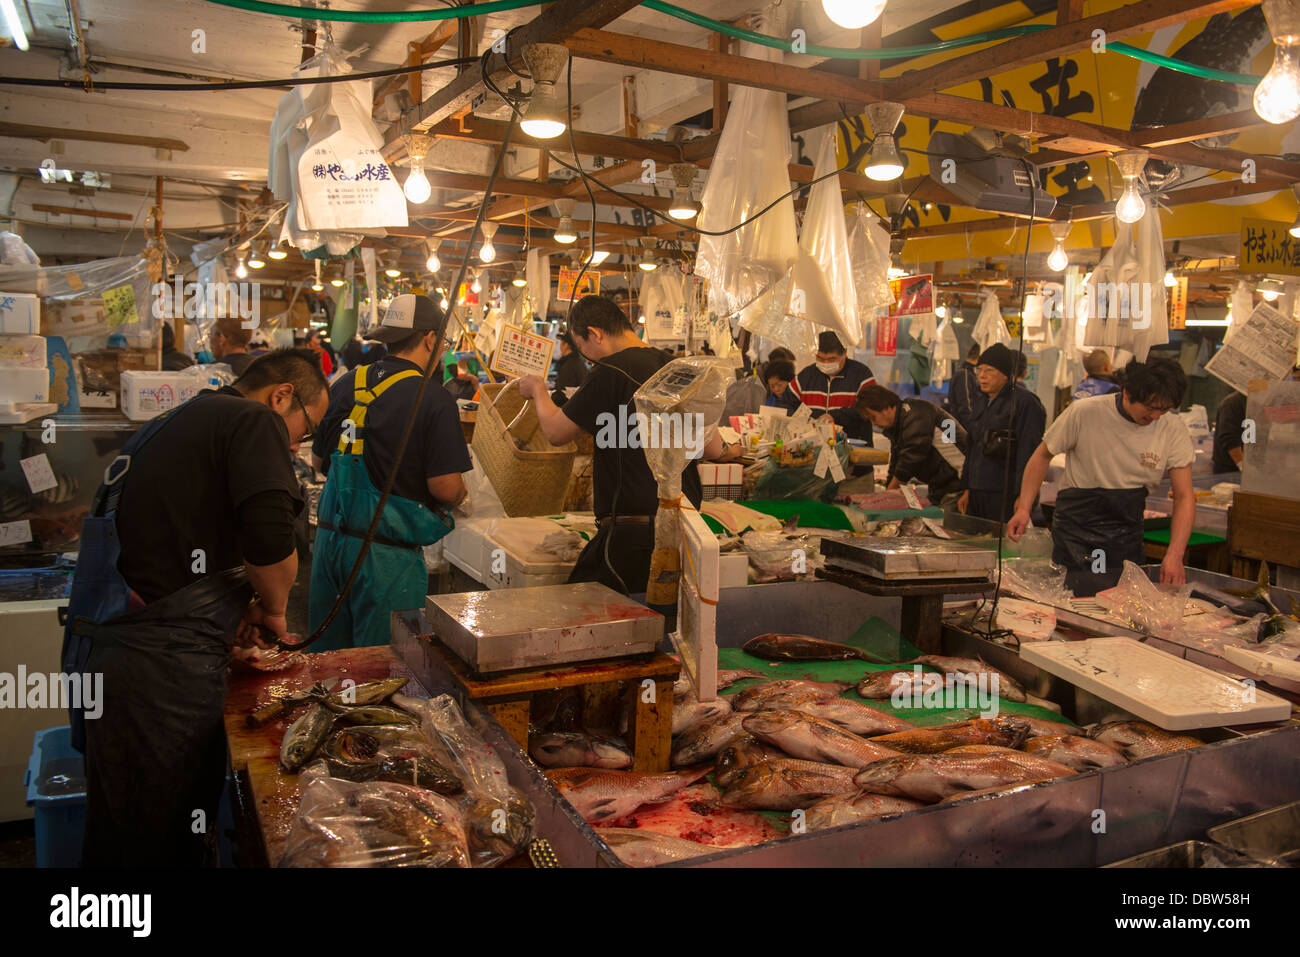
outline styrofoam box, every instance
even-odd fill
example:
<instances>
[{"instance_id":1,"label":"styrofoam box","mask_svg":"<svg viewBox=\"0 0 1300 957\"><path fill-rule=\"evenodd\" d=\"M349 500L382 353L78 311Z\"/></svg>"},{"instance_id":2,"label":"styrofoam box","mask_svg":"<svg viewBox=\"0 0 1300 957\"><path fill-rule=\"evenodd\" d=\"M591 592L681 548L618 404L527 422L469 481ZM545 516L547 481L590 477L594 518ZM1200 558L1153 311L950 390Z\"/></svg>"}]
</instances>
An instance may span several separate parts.
<instances>
[{"instance_id":1,"label":"styrofoam box","mask_svg":"<svg viewBox=\"0 0 1300 957\"><path fill-rule=\"evenodd\" d=\"M49 395L49 371L43 366L39 368L6 368L0 375L0 402L21 404L47 402Z\"/></svg>"},{"instance_id":2,"label":"styrofoam box","mask_svg":"<svg viewBox=\"0 0 1300 957\"><path fill-rule=\"evenodd\" d=\"M500 544L490 535L484 534L485 555L480 580L490 589L523 588L566 583L576 562L531 562L524 559L509 548ZM492 561L493 553L498 547L503 552L505 560L504 572L499 567L500 563Z\"/></svg>"},{"instance_id":3,"label":"styrofoam box","mask_svg":"<svg viewBox=\"0 0 1300 957\"><path fill-rule=\"evenodd\" d=\"M487 557L488 549L485 532L489 519L468 519L457 521L456 527L442 540L444 557L476 581L483 582L487 565Z\"/></svg>"},{"instance_id":4,"label":"styrofoam box","mask_svg":"<svg viewBox=\"0 0 1300 957\"><path fill-rule=\"evenodd\" d=\"M726 588L744 586L748 584L749 566L750 566L748 554L744 552L723 554L719 558L720 577L719 588Z\"/></svg>"},{"instance_id":5,"label":"styrofoam box","mask_svg":"<svg viewBox=\"0 0 1300 957\"><path fill-rule=\"evenodd\" d=\"M36 295L26 293L0 292L0 333L15 335L37 335L40 331L40 300Z\"/></svg>"},{"instance_id":6,"label":"styrofoam box","mask_svg":"<svg viewBox=\"0 0 1300 957\"><path fill-rule=\"evenodd\" d=\"M123 413L131 420L140 421L151 419L160 413L175 407L193 397L207 384L205 376L188 369L181 371L123 371L120 375Z\"/></svg>"},{"instance_id":7,"label":"styrofoam box","mask_svg":"<svg viewBox=\"0 0 1300 957\"><path fill-rule=\"evenodd\" d=\"M47 340L43 335L0 335L0 368L47 368Z\"/></svg>"}]
</instances>

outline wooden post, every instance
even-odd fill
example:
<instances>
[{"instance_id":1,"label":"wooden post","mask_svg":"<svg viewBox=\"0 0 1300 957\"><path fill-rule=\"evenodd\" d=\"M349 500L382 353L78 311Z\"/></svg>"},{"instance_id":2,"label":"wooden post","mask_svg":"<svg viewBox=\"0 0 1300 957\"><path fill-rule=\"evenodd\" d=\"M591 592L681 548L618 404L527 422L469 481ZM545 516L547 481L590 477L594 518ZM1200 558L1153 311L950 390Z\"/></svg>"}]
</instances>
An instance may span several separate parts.
<instances>
[{"instance_id":1,"label":"wooden post","mask_svg":"<svg viewBox=\"0 0 1300 957\"><path fill-rule=\"evenodd\" d=\"M637 138L638 134L639 121L636 110L635 87L635 76L628 75L623 78L622 87L623 99L624 135L629 138Z\"/></svg>"},{"instance_id":2,"label":"wooden post","mask_svg":"<svg viewBox=\"0 0 1300 957\"><path fill-rule=\"evenodd\" d=\"M882 48L883 30L883 14L861 31L860 49L878 49ZM866 59L859 62L859 76L864 79L877 80L880 75L880 60L874 59Z\"/></svg>"},{"instance_id":3,"label":"wooden post","mask_svg":"<svg viewBox=\"0 0 1300 957\"><path fill-rule=\"evenodd\" d=\"M721 81L715 81L713 85L713 121L712 128L714 133L719 133L724 125L728 107L728 83ZM709 48L715 52L724 53L728 52L730 44L730 38L723 34L714 33L709 36Z\"/></svg>"},{"instance_id":4,"label":"wooden post","mask_svg":"<svg viewBox=\"0 0 1300 957\"><path fill-rule=\"evenodd\" d=\"M422 80L423 74L419 72L413 72L407 75L408 89L414 103L420 103L423 97ZM422 44L413 42L408 44L408 54L404 66L419 66L422 61Z\"/></svg>"}]
</instances>

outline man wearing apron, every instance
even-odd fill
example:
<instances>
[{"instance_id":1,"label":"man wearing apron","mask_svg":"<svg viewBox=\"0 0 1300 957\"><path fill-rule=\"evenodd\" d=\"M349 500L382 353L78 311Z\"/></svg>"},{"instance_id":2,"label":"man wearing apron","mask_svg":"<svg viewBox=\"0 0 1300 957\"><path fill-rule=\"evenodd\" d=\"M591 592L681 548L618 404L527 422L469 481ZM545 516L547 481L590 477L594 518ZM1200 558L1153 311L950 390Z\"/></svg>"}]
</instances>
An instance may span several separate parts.
<instances>
[{"instance_id":1,"label":"man wearing apron","mask_svg":"<svg viewBox=\"0 0 1300 957\"><path fill-rule=\"evenodd\" d=\"M402 459L396 462L396 454L425 371L439 359L447 319L429 296L408 294L394 297L380 326L369 335L387 346L390 355L345 374L332 387L328 411L313 445L313 464L328 476L319 504L311 580L310 629L313 633L325 621L349 577L389 475L398 472L374 538L353 585L326 632L311 647L320 650L387 644L391 639L390 612L422 608L429 588L422 547L442 539L455 525L447 510L463 501L467 490L461 475L472 467L454 399L438 380L428 384Z\"/></svg>"},{"instance_id":2,"label":"man wearing apron","mask_svg":"<svg viewBox=\"0 0 1300 957\"><path fill-rule=\"evenodd\" d=\"M285 349L255 360L233 386L205 392L138 429L109 467L85 522L68 610L61 665L72 681L102 680L103 709L99 715L71 711L73 745L85 753L87 793L83 864L89 867L190 866L214 862L217 812L227 764L223 714L232 643L251 640L258 626L267 637L285 637L285 606L297 569L292 520L303 504L290 456L327 408L326 384L312 355Z\"/></svg>"},{"instance_id":3,"label":"man wearing apron","mask_svg":"<svg viewBox=\"0 0 1300 957\"><path fill-rule=\"evenodd\" d=\"M1168 470L1174 499L1169 547L1161 567L1160 582L1182 584L1186 579L1183 558L1196 510L1190 470L1195 455L1187 428L1178 416L1165 414L1180 407L1188 383L1180 366L1170 359L1157 358L1127 363L1122 392L1076 400L1056 419L1026 466L1014 515L1008 525L1008 536L1016 542L1030 524L1029 512L1054 455L1064 453L1067 462L1052 521L1053 561L1067 568L1066 584L1081 598L1116 585L1125 561L1144 564L1143 516L1146 499Z\"/></svg>"}]
</instances>

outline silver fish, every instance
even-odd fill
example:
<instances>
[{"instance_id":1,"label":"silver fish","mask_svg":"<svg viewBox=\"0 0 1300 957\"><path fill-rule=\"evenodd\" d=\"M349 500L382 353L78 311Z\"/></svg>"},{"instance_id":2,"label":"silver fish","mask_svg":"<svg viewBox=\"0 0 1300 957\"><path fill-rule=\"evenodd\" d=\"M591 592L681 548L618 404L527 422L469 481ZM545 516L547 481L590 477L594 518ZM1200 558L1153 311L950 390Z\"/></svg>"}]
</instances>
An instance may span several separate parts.
<instances>
[{"instance_id":1,"label":"silver fish","mask_svg":"<svg viewBox=\"0 0 1300 957\"><path fill-rule=\"evenodd\" d=\"M529 754L542 767L588 767L614 769L630 769L634 762L633 754L626 746L613 740L582 732L534 733L529 741Z\"/></svg>"},{"instance_id":2,"label":"silver fish","mask_svg":"<svg viewBox=\"0 0 1300 957\"><path fill-rule=\"evenodd\" d=\"M646 867L716 853L721 849L680 838L635 828L601 827L596 832L624 863L633 867Z\"/></svg>"},{"instance_id":3,"label":"silver fish","mask_svg":"<svg viewBox=\"0 0 1300 957\"><path fill-rule=\"evenodd\" d=\"M732 713L696 725L674 740L671 758L673 767L681 767L712 760L729 742L745 732L741 724L744 714Z\"/></svg>"},{"instance_id":4,"label":"silver fish","mask_svg":"<svg viewBox=\"0 0 1300 957\"><path fill-rule=\"evenodd\" d=\"M1076 735L1061 734L1032 737L1024 746L1026 752L1042 756L1082 772L1104 767L1123 765L1129 762L1120 751L1102 742Z\"/></svg>"},{"instance_id":5,"label":"silver fish","mask_svg":"<svg viewBox=\"0 0 1300 957\"><path fill-rule=\"evenodd\" d=\"M766 701L776 696L792 692L802 692L813 691L837 694L853 686L850 682L821 682L798 679L780 679L751 687L735 694L730 699L734 711L753 711L767 708Z\"/></svg>"},{"instance_id":6,"label":"silver fish","mask_svg":"<svg viewBox=\"0 0 1300 957\"><path fill-rule=\"evenodd\" d=\"M692 691L681 695L674 694L673 710L672 735L679 735L700 722L720 718L732 712L731 702L726 698L715 698L709 701L700 701Z\"/></svg>"},{"instance_id":7,"label":"silver fish","mask_svg":"<svg viewBox=\"0 0 1300 957\"><path fill-rule=\"evenodd\" d=\"M772 759L747 768L732 783L723 794L722 803L732 807L787 811L809 806L823 797L853 791L854 770L840 765L790 759Z\"/></svg>"},{"instance_id":8,"label":"silver fish","mask_svg":"<svg viewBox=\"0 0 1300 957\"><path fill-rule=\"evenodd\" d=\"M1009 675L975 658L962 658L934 655L924 655L905 663L927 665L947 674L973 675L986 674L999 677L998 692L999 696L1013 702L1025 702L1026 693L1022 685Z\"/></svg>"},{"instance_id":9,"label":"silver fish","mask_svg":"<svg viewBox=\"0 0 1300 957\"><path fill-rule=\"evenodd\" d=\"M562 794L588 822L614 821L632 813L645 804L665 801L674 793L705 776L709 769L704 767L659 774L648 774L629 771L578 768L549 770L547 775Z\"/></svg>"},{"instance_id":10,"label":"silver fish","mask_svg":"<svg viewBox=\"0 0 1300 957\"><path fill-rule=\"evenodd\" d=\"M916 727L912 723L858 701L832 694L813 691L794 691L769 697L764 700L764 710L790 710L799 711L836 724L853 733L867 737L908 730Z\"/></svg>"},{"instance_id":11,"label":"silver fish","mask_svg":"<svg viewBox=\"0 0 1300 957\"><path fill-rule=\"evenodd\" d=\"M854 778L855 785L868 792L911 798L932 803L961 792L979 790L1032 779L1069 776L1075 773L1072 769L1045 759L1028 762L1021 759L1035 756L1021 754L1017 757L1002 753L913 754L877 761L863 769Z\"/></svg>"},{"instance_id":12,"label":"silver fish","mask_svg":"<svg viewBox=\"0 0 1300 957\"><path fill-rule=\"evenodd\" d=\"M806 809L805 824L808 831L827 829L906 812L925 807L924 803L908 798L889 796L860 791L823 798Z\"/></svg>"},{"instance_id":13,"label":"silver fish","mask_svg":"<svg viewBox=\"0 0 1300 957\"><path fill-rule=\"evenodd\" d=\"M780 749L764 744L752 734L744 733L731 741L718 753L714 770L714 777L718 785L725 788L747 768L775 757L787 757Z\"/></svg>"},{"instance_id":14,"label":"silver fish","mask_svg":"<svg viewBox=\"0 0 1300 957\"><path fill-rule=\"evenodd\" d=\"M313 703L287 729L281 743L280 762L284 769L291 772L297 771L309 760L326 738L335 720L335 715L321 704Z\"/></svg>"},{"instance_id":15,"label":"silver fish","mask_svg":"<svg viewBox=\"0 0 1300 957\"><path fill-rule=\"evenodd\" d=\"M828 721L798 711L772 710L756 712L746 717L743 722L744 729L763 741L780 748L791 756L808 760L840 764L851 768L861 768L873 762L899 753L893 749L872 743Z\"/></svg>"},{"instance_id":16,"label":"silver fish","mask_svg":"<svg viewBox=\"0 0 1300 957\"><path fill-rule=\"evenodd\" d=\"M1089 736L1100 742L1120 751L1127 758L1135 760L1195 747L1205 743L1193 736L1169 732L1143 721L1134 720L1108 723L1093 729Z\"/></svg>"}]
</instances>

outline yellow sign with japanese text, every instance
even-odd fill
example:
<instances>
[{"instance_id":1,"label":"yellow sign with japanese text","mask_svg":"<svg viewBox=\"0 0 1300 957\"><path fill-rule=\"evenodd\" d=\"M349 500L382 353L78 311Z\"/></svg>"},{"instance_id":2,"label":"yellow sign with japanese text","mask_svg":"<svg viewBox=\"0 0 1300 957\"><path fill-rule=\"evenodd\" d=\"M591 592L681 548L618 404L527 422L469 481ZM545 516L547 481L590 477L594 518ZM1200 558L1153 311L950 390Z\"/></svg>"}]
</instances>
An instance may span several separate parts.
<instances>
[{"instance_id":1,"label":"yellow sign with japanese text","mask_svg":"<svg viewBox=\"0 0 1300 957\"><path fill-rule=\"evenodd\" d=\"M1290 223L1255 219L1243 219L1241 223L1241 248L1239 262L1239 273L1270 273L1300 276L1300 240L1290 235Z\"/></svg>"}]
</instances>

